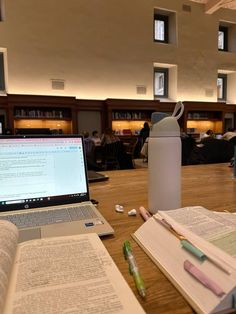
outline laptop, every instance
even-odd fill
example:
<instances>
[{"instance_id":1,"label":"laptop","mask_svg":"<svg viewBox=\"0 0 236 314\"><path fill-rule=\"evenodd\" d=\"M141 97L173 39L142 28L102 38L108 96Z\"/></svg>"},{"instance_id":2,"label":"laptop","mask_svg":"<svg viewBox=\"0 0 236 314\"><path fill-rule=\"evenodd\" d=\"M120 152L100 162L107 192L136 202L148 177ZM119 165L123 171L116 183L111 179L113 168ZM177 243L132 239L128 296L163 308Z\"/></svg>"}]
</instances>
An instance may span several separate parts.
<instances>
[{"instance_id":1,"label":"laptop","mask_svg":"<svg viewBox=\"0 0 236 314\"><path fill-rule=\"evenodd\" d=\"M37 238L60 236L85 233L96 233L100 236L109 235L115 232L106 220L92 203L89 196L87 170L83 137L79 135L56 135L52 136L44 135L21 135L19 136L0 136L0 219L5 219L11 221L18 227L20 232L19 242Z\"/></svg>"},{"instance_id":2,"label":"laptop","mask_svg":"<svg viewBox=\"0 0 236 314\"><path fill-rule=\"evenodd\" d=\"M98 182L105 181L109 179L108 175L100 173L101 172L97 172L93 170L88 170L88 179L89 183Z\"/></svg>"}]
</instances>

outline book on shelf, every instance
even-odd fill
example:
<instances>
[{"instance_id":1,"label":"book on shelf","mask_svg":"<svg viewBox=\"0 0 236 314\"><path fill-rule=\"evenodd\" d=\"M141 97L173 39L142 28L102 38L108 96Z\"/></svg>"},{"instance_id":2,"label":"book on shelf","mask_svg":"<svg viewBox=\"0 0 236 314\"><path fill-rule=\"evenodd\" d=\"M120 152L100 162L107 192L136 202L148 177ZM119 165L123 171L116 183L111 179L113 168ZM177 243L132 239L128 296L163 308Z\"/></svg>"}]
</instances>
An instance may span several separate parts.
<instances>
[{"instance_id":1,"label":"book on shelf","mask_svg":"<svg viewBox=\"0 0 236 314\"><path fill-rule=\"evenodd\" d=\"M151 114L146 112L138 111L114 111L116 112L112 112L112 119L117 120L146 120L146 119L150 120Z\"/></svg>"},{"instance_id":2,"label":"book on shelf","mask_svg":"<svg viewBox=\"0 0 236 314\"><path fill-rule=\"evenodd\" d=\"M165 211L159 211L142 225L133 235L133 237L166 276L182 294L194 309L198 313L228 313L236 311L236 215L229 213L221 213L210 211L200 206L188 207Z\"/></svg>"},{"instance_id":3,"label":"book on shelf","mask_svg":"<svg viewBox=\"0 0 236 314\"><path fill-rule=\"evenodd\" d=\"M38 109L23 108L19 109L15 109L14 114L15 118L49 118L47 119L54 118L62 119L65 118L70 118L70 113L68 110L50 109Z\"/></svg>"},{"instance_id":4,"label":"book on shelf","mask_svg":"<svg viewBox=\"0 0 236 314\"><path fill-rule=\"evenodd\" d=\"M0 313L6 314L17 313L32 313L36 314L47 313L114 313L145 313L116 266L97 234L86 234L71 236L31 240L18 244L18 231L16 226L7 221L0 221Z\"/></svg>"}]
</instances>

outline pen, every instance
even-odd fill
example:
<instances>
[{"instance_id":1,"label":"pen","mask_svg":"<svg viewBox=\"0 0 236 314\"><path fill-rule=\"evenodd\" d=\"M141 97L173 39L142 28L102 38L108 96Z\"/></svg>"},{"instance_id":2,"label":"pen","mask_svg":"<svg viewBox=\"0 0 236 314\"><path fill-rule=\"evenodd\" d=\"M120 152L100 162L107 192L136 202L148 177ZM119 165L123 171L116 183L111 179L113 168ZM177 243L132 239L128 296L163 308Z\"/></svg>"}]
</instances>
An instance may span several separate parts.
<instances>
[{"instance_id":1,"label":"pen","mask_svg":"<svg viewBox=\"0 0 236 314\"><path fill-rule=\"evenodd\" d=\"M203 252L197 247L193 244L184 236L180 234L173 228L171 224L164 219L163 218L159 218L155 215L153 216L156 221L162 225L178 238L180 240L181 244L185 249L191 253L200 260L203 261L207 259L218 268L229 275L231 272L217 260L215 260L217 259L207 255Z\"/></svg>"},{"instance_id":2,"label":"pen","mask_svg":"<svg viewBox=\"0 0 236 314\"><path fill-rule=\"evenodd\" d=\"M140 207L139 208L139 212L142 217L145 221L152 217L152 215L142 206Z\"/></svg>"},{"instance_id":3,"label":"pen","mask_svg":"<svg viewBox=\"0 0 236 314\"><path fill-rule=\"evenodd\" d=\"M129 270L131 274L134 278L135 284L137 289L139 293L142 297L145 297L146 293L145 292L145 288L143 280L140 274L131 248L130 242L126 240L124 243L123 248L124 255L127 260L128 260L129 266Z\"/></svg>"}]
</instances>

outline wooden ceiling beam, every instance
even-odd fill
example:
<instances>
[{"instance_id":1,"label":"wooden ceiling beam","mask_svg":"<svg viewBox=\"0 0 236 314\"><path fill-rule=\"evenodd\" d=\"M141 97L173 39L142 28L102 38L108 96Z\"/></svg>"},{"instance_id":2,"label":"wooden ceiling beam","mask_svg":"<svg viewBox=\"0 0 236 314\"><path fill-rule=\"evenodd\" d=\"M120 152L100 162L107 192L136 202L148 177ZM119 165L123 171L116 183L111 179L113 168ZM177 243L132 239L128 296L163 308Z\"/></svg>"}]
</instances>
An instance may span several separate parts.
<instances>
[{"instance_id":1,"label":"wooden ceiling beam","mask_svg":"<svg viewBox=\"0 0 236 314\"><path fill-rule=\"evenodd\" d=\"M225 2L222 0L208 0L205 5L205 13L210 14L214 13L216 11L222 7L222 4Z\"/></svg>"}]
</instances>

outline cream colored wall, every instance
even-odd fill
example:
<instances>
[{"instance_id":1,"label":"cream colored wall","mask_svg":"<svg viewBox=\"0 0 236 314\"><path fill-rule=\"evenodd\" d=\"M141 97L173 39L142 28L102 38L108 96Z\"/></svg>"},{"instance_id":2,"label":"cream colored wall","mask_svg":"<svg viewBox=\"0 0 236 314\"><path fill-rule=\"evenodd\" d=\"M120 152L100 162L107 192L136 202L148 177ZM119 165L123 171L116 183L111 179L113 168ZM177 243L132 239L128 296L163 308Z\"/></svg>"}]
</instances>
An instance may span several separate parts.
<instances>
[{"instance_id":1,"label":"cream colored wall","mask_svg":"<svg viewBox=\"0 0 236 314\"><path fill-rule=\"evenodd\" d=\"M172 100L192 100L217 101L216 79L218 69L236 71L236 53L225 52L219 53L217 49L217 39L219 20L236 23L236 11L230 10L221 10L211 15L204 14L203 5L189 1L171 0L128 0L95 0L91 1L73 0L19 0L15 1L5 0L5 21L0 24L0 48L7 48L8 76L7 93L75 96L79 98L97 99L118 98L153 99L153 63L162 63L176 65L172 72L176 80L172 79L171 96ZM155 8L176 12L176 19L177 31L175 40L176 44L161 44L153 42L153 14ZM51 79L60 79L65 80L65 90L51 90ZM143 85L147 87L147 94L137 94L136 85ZM191 4L191 13L182 10L182 4ZM236 104L236 95L231 92L230 101Z\"/></svg>"},{"instance_id":2,"label":"cream colored wall","mask_svg":"<svg viewBox=\"0 0 236 314\"><path fill-rule=\"evenodd\" d=\"M227 96L229 103L235 104L236 94L236 73L231 73L227 75L227 81L228 91Z\"/></svg>"}]
</instances>

